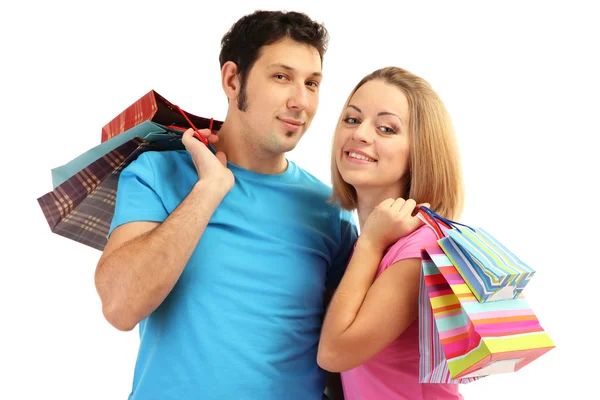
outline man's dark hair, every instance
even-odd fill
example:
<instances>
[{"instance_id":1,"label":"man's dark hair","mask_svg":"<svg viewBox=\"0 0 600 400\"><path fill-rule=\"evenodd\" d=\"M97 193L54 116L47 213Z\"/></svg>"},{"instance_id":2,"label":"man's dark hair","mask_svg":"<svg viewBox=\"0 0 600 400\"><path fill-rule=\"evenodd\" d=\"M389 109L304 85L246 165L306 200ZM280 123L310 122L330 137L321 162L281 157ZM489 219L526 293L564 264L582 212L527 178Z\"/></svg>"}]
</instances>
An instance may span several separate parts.
<instances>
[{"instance_id":1,"label":"man's dark hair","mask_svg":"<svg viewBox=\"0 0 600 400\"><path fill-rule=\"evenodd\" d=\"M241 111L245 111L247 107L247 101L245 89L247 75L258 58L262 47L272 44L286 37L303 44L307 44L318 50L322 62L326 51L329 38L327 29L323 25L312 20L306 14L298 12L272 11L258 10L239 19L223 37L221 41L221 50L219 58L221 69L228 60L234 62L237 66L241 84L238 102L238 107Z\"/></svg>"}]
</instances>

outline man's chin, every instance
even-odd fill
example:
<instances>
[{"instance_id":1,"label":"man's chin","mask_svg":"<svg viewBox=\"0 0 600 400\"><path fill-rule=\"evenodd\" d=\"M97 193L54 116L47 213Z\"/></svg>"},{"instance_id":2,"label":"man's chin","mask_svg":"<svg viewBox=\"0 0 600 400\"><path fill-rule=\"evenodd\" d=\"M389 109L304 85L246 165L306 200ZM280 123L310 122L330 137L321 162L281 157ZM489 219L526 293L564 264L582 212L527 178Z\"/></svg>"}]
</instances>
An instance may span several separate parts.
<instances>
[{"instance_id":1,"label":"man's chin","mask_svg":"<svg viewBox=\"0 0 600 400\"><path fill-rule=\"evenodd\" d=\"M292 144L290 143L282 143L282 144L278 150L279 153L287 153L294 150L297 146L298 141L297 143L297 141Z\"/></svg>"},{"instance_id":2,"label":"man's chin","mask_svg":"<svg viewBox=\"0 0 600 400\"><path fill-rule=\"evenodd\" d=\"M281 152L287 152L291 151L296 148L302 136L303 135L299 132L286 132L284 135L283 139L281 140L279 144L281 148Z\"/></svg>"}]
</instances>

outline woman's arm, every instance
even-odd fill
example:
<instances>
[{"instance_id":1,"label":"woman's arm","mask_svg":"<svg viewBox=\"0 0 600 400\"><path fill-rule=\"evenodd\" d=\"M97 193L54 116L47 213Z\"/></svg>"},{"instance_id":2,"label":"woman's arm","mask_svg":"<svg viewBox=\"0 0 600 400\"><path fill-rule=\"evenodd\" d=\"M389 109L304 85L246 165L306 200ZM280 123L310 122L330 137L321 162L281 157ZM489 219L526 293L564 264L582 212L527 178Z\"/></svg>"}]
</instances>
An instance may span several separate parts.
<instances>
[{"instance_id":1,"label":"woman's arm","mask_svg":"<svg viewBox=\"0 0 600 400\"><path fill-rule=\"evenodd\" d=\"M383 256L381 252L359 238L353 257L330 305L324 324L319 345L318 362L323 369L335 372L341 372L354 368L371 358L401 335L416 319L418 312L419 281L421 261L415 258L402 260L395 263L385 271L373 282L377 268Z\"/></svg>"},{"instance_id":2,"label":"woman's arm","mask_svg":"<svg viewBox=\"0 0 600 400\"><path fill-rule=\"evenodd\" d=\"M375 280L377 269L387 249L400 238L411 233L424 224L419 218L412 215L416 205L413 200L389 199L384 201L373 210L365 223L363 231L357 242L353 255L329 307L322 330L318 354L318 362L321 367L329 371L340 372L354 368L372 357L403 333L405 329L415 321L418 311L418 303L420 268L420 259L415 257L413 252L405 260L401 257Z\"/></svg>"}]
</instances>

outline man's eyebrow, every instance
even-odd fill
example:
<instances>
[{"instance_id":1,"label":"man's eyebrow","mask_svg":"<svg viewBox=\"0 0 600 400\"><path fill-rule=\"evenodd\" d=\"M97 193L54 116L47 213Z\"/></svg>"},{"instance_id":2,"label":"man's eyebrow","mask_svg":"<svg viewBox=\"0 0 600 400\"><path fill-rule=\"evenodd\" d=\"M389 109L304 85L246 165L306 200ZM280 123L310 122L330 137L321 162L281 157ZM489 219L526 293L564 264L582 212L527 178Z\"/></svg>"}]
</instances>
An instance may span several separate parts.
<instances>
[{"instance_id":1,"label":"man's eyebrow","mask_svg":"<svg viewBox=\"0 0 600 400\"><path fill-rule=\"evenodd\" d=\"M403 126L404 124L402 118L401 118L396 114L391 112L383 111L384 112L380 112L376 115L381 116L389 115L394 116L398 118L402 124ZM362 113L362 110L356 106L349 103L348 108L352 108L359 112L360 113Z\"/></svg>"},{"instance_id":2,"label":"man's eyebrow","mask_svg":"<svg viewBox=\"0 0 600 400\"><path fill-rule=\"evenodd\" d=\"M294 68L288 65L281 63L272 63L274 64L270 64L267 68L271 69L276 68L281 68L291 72L295 72L298 71ZM322 77L322 73L320 72L314 72L310 75L313 76L315 76Z\"/></svg>"}]
</instances>

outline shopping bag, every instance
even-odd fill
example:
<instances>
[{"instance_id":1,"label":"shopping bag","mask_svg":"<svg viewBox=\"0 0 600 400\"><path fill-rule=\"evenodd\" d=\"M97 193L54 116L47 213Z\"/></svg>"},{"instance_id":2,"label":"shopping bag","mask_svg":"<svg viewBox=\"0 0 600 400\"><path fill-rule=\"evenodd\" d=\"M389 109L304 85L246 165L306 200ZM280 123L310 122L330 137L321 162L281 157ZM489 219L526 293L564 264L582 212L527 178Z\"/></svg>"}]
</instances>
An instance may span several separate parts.
<instances>
[{"instance_id":1,"label":"shopping bag","mask_svg":"<svg viewBox=\"0 0 600 400\"><path fill-rule=\"evenodd\" d=\"M52 232L102 251L107 243L108 231L113 217L118 181L121 171L143 153L149 151L181 150L185 148L181 140L182 131L173 131L154 123L146 121L131 129L138 133L131 135L126 132L107 141L85 153L58 170L63 174L53 176L55 185L53 190L37 199L40 207ZM79 166L90 158L97 155L101 156L82 168ZM122 137L132 137L121 145ZM72 171L77 171L71 176Z\"/></svg>"},{"instance_id":2,"label":"shopping bag","mask_svg":"<svg viewBox=\"0 0 600 400\"><path fill-rule=\"evenodd\" d=\"M425 247L421 252L422 264L422 285L426 287L427 299L423 296L419 304L420 314L430 307L432 312L450 378L455 379L477 378L494 374L514 372L519 370L555 347L554 343L544 329L521 293L517 298L482 303L477 300L457 270L440 247ZM425 366L426 360L421 359L421 368ZM421 375L421 380L428 377Z\"/></svg>"},{"instance_id":3,"label":"shopping bag","mask_svg":"<svg viewBox=\"0 0 600 400\"><path fill-rule=\"evenodd\" d=\"M208 142L197 130L207 128L216 133L220 128L223 122L207 118L202 118L186 112L179 107L171 103L154 91L150 91L117 116L103 128L101 143L62 166L52 170L53 190L38 198L38 203L52 232L102 251L107 243L108 232L113 217L118 180L122 170L145 151L159 151L184 149L181 139L184 131L189 128L194 129L195 135L208 146Z\"/></svg>"},{"instance_id":4,"label":"shopping bag","mask_svg":"<svg viewBox=\"0 0 600 400\"><path fill-rule=\"evenodd\" d=\"M153 90L151 90L120 113L102 128L102 138L100 144L80 155L66 164L51 170L53 188L55 188L93 162L135 137L154 143L160 141L160 149L184 149L180 139L182 134L186 129L191 128L195 130L208 128L217 134L223 122L210 118L199 117L183 110L178 106L170 102ZM202 135L195 135L207 145L206 140Z\"/></svg>"},{"instance_id":5,"label":"shopping bag","mask_svg":"<svg viewBox=\"0 0 600 400\"><path fill-rule=\"evenodd\" d=\"M480 228L475 229L471 227L442 217L426 207L419 207L418 216L438 234L438 243L469 287L479 302L488 302L492 301L517 298L534 275L535 271L522 261L499 241L484 229Z\"/></svg>"},{"instance_id":6,"label":"shopping bag","mask_svg":"<svg viewBox=\"0 0 600 400\"><path fill-rule=\"evenodd\" d=\"M145 151L158 151L162 149L155 144L137 137L133 138L105 154L82 169L47 193L37 199L39 205L52 232L80 243L102 251L107 243L107 237L114 213L116 195L119 176L123 169Z\"/></svg>"},{"instance_id":7,"label":"shopping bag","mask_svg":"<svg viewBox=\"0 0 600 400\"><path fill-rule=\"evenodd\" d=\"M419 313L418 317L419 329L419 350L420 354L419 377L419 383L458 384L466 384L479 379L481 377L461 378L453 379L448 368L448 364L442 348L438 330L435 321L428 294L428 290L425 281L425 274L431 275L431 265L432 261L428 258L424 258L422 261L419 298ZM442 288L431 288L430 290L434 291Z\"/></svg>"},{"instance_id":8,"label":"shopping bag","mask_svg":"<svg viewBox=\"0 0 600 400\"><path fill-rule=\"evenodd\" d=\"M171 128L149 121L145 121L140 124L117 136L115 136L85 152L64 165L51 169L52 181L52 187L54 189L95 161L103 157L120 146L136 137L148 142L157 144L156 148L164 150L177 150L185 148L181 141L182 130L178 130Z\"/></svg>"},{"instance_id":9,"label":"shopping bag","mask_svg":"<svg viewBox=\"0 0 600 400\"><path fill-rule=\"evenodd\" d=\"M183 110L178 106L172 103L155 91L151 90L128 107L104 126L102 129L101 142L104 142L129 130L145 121L154 122L163 126L170 127L177 127L190 128L192 124L199 129L205 129L211 127L217 132L220 128L223 122L216 120L200 117Z\"/></svg>"}]
</instances>

